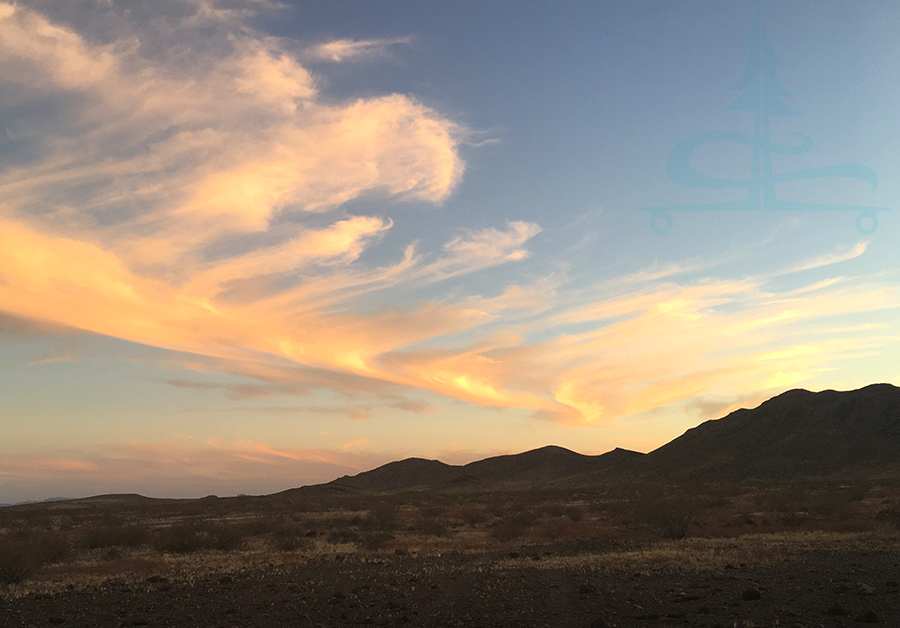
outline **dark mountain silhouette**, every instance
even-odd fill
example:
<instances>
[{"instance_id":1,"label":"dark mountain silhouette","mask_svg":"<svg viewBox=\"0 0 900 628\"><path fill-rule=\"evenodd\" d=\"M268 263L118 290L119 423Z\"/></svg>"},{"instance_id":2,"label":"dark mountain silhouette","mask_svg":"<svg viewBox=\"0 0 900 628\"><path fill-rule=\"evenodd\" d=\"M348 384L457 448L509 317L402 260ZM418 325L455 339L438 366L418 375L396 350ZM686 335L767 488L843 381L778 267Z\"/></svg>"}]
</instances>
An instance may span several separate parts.
<instances>
[{"instance_id":1,"label":"dark mountain silhouette","mask_svg":"<svg viewBox=\"0 0 900 628\"><path fill-rule=\"evenodd\" d=\"M276 494L284 497L414 491L480 491L549 488L580 489L619 483L696 480L717 481L819 479L900 478L900 388L889 384L874 384L858 390L812 392L800 389L787 391L752 409L740 409L720 419L707 421L648 454L618 448L601 455L587 456L556 446L548 446L518 454L493 457L463 465L451 465L435 460L412 458L394 462L354 476L344 476L329 483L292 489ZM135 495L104 495L43 505L50 507L191 500L158 500Z\"/></svg>"},{"instance_id":2,"label":"dark mountain silhouette","mask_svg":"<svg viewBox=\"0 0 900 628\"><path fill-rule=\"evenodd\" d=\"M776 479L800 477L817 477L834 474L873 476L881 474L894 475L900 470L900 388L887 384L875 384L855 391L841 392L830 390L815 393L800 389L788 391L765 402L755 409L738 409L722 419L707 421L647 455L642 462L642 474L682 479L699 479L718 480L755 478Z\"/></svg>"},{"instance_id":3,"label":"dark mountain silhouette","mask_svg":"<svg viewBox=\"0 0 900 628\"><path fill-rule=\"evenodd\" d=\"M566 478L576 477L601 469L606 469L633 457L644 457L641 453L618 449L596 457L579 454L558 446L548 446L518 454L493 457L463 465L450 465L434 460L411 458L387 464L370 471L353 476L345 476L323 486L356 490L389 492L403 490L446 489L471 489L514 488L550 485Z\"/></svg>"},{"instance_id":4,"label":"dark mountain silhouette","mask_svg":"<svg viewBox=\"0 0 900 628\"><path fill-rule=\"evenodd\" d=\"M900 477L900 388L887 384L874 384L858 390L843 392L828 390L816 393L800 389L790 390L769 400L754 409L740 409L720 419L707 421L647 455L618 448L598 456L582 455L560 447L549 446L519 454L494 457L460 466L415 458L394 462L355 476L345 476L323 486L334 489L385 492L412 490L478 490L594 486L608 482L676 480L738 481L749 479L773 480L833 477Z\"/></svg>"}]
</instances>

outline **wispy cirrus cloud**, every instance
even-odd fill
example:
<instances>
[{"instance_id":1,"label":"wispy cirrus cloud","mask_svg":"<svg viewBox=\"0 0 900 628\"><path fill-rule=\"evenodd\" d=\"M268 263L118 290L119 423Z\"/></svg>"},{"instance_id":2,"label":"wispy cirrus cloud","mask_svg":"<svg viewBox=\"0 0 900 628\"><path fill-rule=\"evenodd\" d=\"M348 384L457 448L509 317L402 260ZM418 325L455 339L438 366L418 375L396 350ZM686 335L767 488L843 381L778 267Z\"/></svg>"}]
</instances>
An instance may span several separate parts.
<instances>
[{"instance_id":1,"label":"wispy cirrus cloud","mask_svg":"<svg viewBox=\"0 0 900 628\"><path fill-rule=\"evenodd\" d=\"M0 107L16 112L6 131L17 147L0 177L0 311L19 320L92 332L196 356L192 365L244 378L241 383L206 384L183 377L169 378L171 386L223 391L234 400L305 394L323 388L374 399L422 415L433 408L405 401L402 390L420 389L483 406L523 409L564 424L596 425L702 394L727 396L800 384L856 352L876 352L897 339L893 328L867 327L850 340L828 332L837 316L877 314L900 305L896 287L839 274L782 290L770 286L771 278L829 267L865 255L866 244L801 263L777 274L741 277L714 277L715 261L657 266L575 290L557 269L484 289L435 290L436 285L525 260L542 227L524 220L457 230L430 250L413 241L395 242L388 236L403 216L350 214L347 204L366 197L443 204L458 187L466 165L459 151L468 129L410 95L394 93L336 100L324 98L305 54L340 62L377 54L407 39L335 41L314 49L256 32L246 19L266 3L168 0L152 10L134 3L88 2L94 21L58 2L0 3ZM350 418L368 417L368 400L354 405ZM387 241L394 249L366 256ZM13 333L27 333L29 323L13 325ZM241 454L266 459L266 451ZM697 280L699 269L713 276Z\"/></svg>"},{"instance_id":2,"label":"wispy cirrus cloud","mask_svg":"<svg viewBox=\"0 0 900 628\"><path fill-rule=\"evenodd\" d=\"M345 39L332 40L312 47L307 50L307 54L314 58L334 62L368 60L389 55L392 46L410 44L412 37L399 37L397 38L367 39L363 40Z\"/></svg>"}]
</instances>

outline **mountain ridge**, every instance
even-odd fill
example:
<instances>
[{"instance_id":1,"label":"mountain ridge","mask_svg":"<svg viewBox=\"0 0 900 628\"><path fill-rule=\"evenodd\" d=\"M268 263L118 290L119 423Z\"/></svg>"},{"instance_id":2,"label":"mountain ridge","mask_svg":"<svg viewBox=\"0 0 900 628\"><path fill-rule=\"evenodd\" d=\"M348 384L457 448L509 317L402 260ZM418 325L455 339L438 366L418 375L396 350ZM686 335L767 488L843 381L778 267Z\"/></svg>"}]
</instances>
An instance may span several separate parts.
<instances>
[{"instance_id":1,"label":"mountain ridge","mask_svg":"<svg viewBox=\"0 0 900 628\"><path fill-rule=\"evenodd\" d=\"M387 492L406 490L486 490L494 488L545 488L586 486L615 481L683 480L726 481L789 479L846 474L869 476L900 474L900 388L882 382L851 391L791 389L769 399L752 409L740 408L721 418L707 420L648 454L617 448L603 454L590 456L552 445L516 454L497 456L459 466L413 458L394 462L354 476L347 476L321 486L339 486L347 489ZM415 460L429 463L431 475L418 475L416 482L402 479L417 473Z\"/></svg>"},{"instance_id":2,"label":"mountain ridge","mask_svg":"<svg viewBox=\"0 0 900 628\"><path fill-rule=\"evenodd\" d=\"M584 455L553 444L516 454L499 455L461 465L415 457L391 462L374 469L321 484L302 486L271 495L284 497L318 493L392 493L408 491L471 491L592 488L612 483L700 481L791 480L809 478L842 480L855 479L900 478L900 388L885 382L850 391L792 389L771 398L752 409L740 408L721 418L707 420L647 454L617 447L601 455ZM67 504L131 502L156 499L133 495L105 495L45 503L49 507L63 507Z\"/></svg>"}]
</instances>

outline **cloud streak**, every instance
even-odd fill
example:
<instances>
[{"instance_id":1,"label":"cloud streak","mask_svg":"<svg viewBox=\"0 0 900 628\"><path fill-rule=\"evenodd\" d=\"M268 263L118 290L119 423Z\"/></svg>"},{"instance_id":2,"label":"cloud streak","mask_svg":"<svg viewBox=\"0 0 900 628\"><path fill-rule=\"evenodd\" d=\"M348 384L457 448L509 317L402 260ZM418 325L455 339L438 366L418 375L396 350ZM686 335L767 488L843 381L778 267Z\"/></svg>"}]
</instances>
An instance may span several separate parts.
<instances>
[{"instance_id":1,"label":"cloud streak","mask_svg":"<svg viewBox=\"0 0 900 628\"><path fill-rule=\"evenodd\" d=\"M487 407L524 409L566 425L597 425L703 394L728 396L801 384L856 352L877 352L897 339L895 329L865 328L850 342L827 331L841 315L873 316L900 305L897 287L839 275L781 292L768 285L772 277L828 267L864 255L867 245L810 260L771 276L687 279L700 265L652 267L578 291L557 272L511 281L480 293L455 281L526 260L542 227L522 220L455 231L429 250L419 242L390 240L401 215L352 214L346 207L356 199L443 204L457 188L466 166L459 150L468 129L408 94L382 94L336 101L322 97L322 77L307 67L309 55L339 63L376 55L407 39L336 41L310 48L253 31L245 17L268 3L241 3L229 10L214 2L166 0L181 18L126 12L119 3L94 3L98 27L77 20L55 3L0 3L0 106L20 113L39 100L57 105L18 116L8 130L21 156L0 174L0 312L28 324L78 329L192 355L206 368L244 377L245 384L201 384L183 376L168 379L172 386L223 391L233 399L305 394L323 388L382 401L421 416L435 409L403 398L403 390L419 389ZM266 465L281 455L249 446L241 458ZM350 418L365 419L370 406L360 402ZM363 441L345 444L347 451L366 447Z\"/></svg>"}]
</instances>

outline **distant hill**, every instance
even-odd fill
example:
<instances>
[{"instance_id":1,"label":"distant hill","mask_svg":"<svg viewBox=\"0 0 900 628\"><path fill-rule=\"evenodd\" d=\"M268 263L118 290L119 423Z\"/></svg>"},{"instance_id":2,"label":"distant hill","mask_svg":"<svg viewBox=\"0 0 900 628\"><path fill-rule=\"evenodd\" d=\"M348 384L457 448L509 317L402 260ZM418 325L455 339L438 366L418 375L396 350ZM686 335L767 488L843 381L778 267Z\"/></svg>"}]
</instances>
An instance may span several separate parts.
<instances>
[{"instance_id":1,"label":"distant hill","mask_svg":"<svg viewBox=\"0 0 900 628\"><path fill-rule=\"evenodd\" d=\"M644 457L642 453L619 449L596 456L583 455L558 446L548 446L518 454L493 457L463 465L450 465L434 460L412 458L390 463L369 471L353 476L345 476L321 486L354 490L385 492L412 490L491 490L497 488L509 489L555 485L567 479L576 478L599 469L607 469L626 460Z\"/></svg>"},{"instance_id":2,"label":"distant hill","mask_svg":"<svg viewBox=\"0 0 900 628\"><path fill-rule=\"evenodd\" d=\"M707 421L647 455L642 462L641 474L683 479L727 480L752 478L773 479L833 475L862 476L897 475L900 470L900 388L887 384L874 384L858 390L843 392L828 390L816 393L800 389L788 391L765 402L755 409L738 409L722 419Z\"/></svg>"},{"instance_id":3,"label":"distant hill","mask_svg":"<svg viewBox=\"0 0 900 628\"><path fill-rule=\"evenodd\" d=\"M394 462L354 476L346 476L319 487L346 490L385 492L416 490L484 490L521 488L597 486L608 482L678 480L736 481L750 479L778 480L811 477L900 477L900 388L887 384L874 384L858 390L843 392L828 390L816 393L800 389L785 392L752 409L739 409L723 418L707 421L648 454L619 449L591 457L551 445L519 454L494 457L460 466L416 458Z\"/></svg>"},{"instance_id":4,"label":"distant hill","mask_svg":"<svg viewBox=\"0 0 900 628\"><path fill-rule=\"evenodd\" d=\"M648 454L617 448L602 455L588 456L557 446L548 446L518 454L493 457L463 465L451 465L435 460L412 458L398 461L352 476L345 476L328 483L292 489L276 494L283 497L336 495L350 493L386 493L410 491L481 491L541 488L587 488L625 482L702 480L706 481L777 480L809 478L853 479L900 478L900 388L889 384L874 384L858 390L812 392L800 389L787 391L752 409L740 409L722 418L705 422ZM89 498L19 506L55 508L190 501L154 499L133 495L101 495Z\"/></svg>"}]
</instances>

